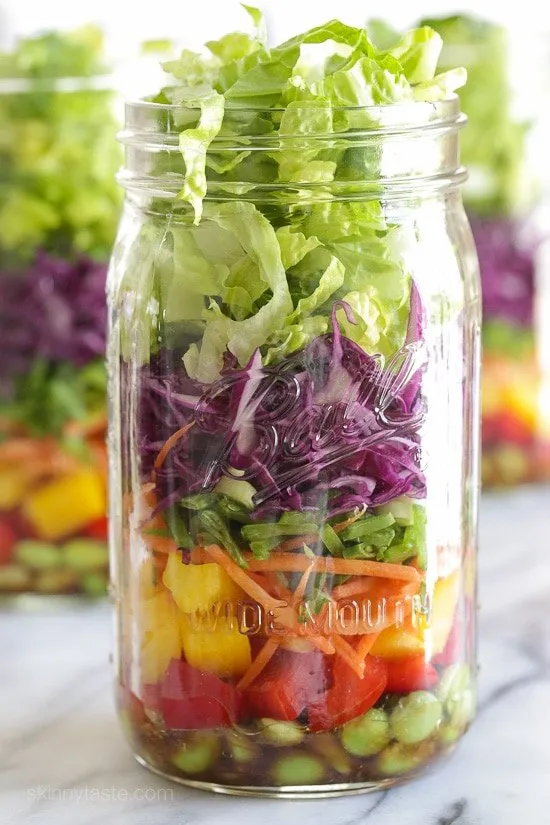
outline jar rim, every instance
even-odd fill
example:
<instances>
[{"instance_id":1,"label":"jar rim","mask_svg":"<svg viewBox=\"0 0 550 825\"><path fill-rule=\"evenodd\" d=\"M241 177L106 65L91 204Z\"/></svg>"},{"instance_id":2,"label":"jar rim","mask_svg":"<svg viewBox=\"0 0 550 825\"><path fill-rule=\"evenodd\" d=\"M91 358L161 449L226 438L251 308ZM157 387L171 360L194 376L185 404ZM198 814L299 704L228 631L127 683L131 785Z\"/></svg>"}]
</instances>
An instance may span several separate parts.
<instances>
[{"instance_id":1,"label":"jar rim","mask_svg":"<svg viewBox=\"0 0 550 825\"><path fill-rule=\"evenodd\" d=\"M408 128L432 126L454 125L461 116L460 97L454 93L447 98L437 101L403 101L387 104L352 106L340 106L330 105L331 112L340 113L357 113L372 114L376 126L374 130L385 129ZM175 114L189 112L199 112L201 107L169 103L161 103L145 98L127 99L125 106L127 111ZM287 107L244 106L232 105L230 101L225 101L225 111L236 115L285 113ZM305 100L300 107L295 101L292 108L306 111L317 107ZM426 111L426 121L421 120L418 115ZM411 115L416 114L407 121L405 115ZM405 117L401 121L397 116L401 114ZM386 124L384 115L389 120Z\"/></svg>"}]
</instances>

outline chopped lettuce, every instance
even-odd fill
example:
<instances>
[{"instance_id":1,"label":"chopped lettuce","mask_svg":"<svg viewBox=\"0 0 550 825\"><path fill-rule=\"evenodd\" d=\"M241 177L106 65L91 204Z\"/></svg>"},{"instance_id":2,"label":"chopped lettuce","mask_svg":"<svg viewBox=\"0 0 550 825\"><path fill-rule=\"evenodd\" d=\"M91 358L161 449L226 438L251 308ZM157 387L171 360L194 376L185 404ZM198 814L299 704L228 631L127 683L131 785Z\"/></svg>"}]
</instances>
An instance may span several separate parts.
<instances>
[{"instance_id":1,"label":"chopped lettuce","mask_svg":"<svg viewBox=\"0 0 550 825\"><path fill-rule=\"evenodd\" d=\"M405 342L412 284L398 229L388 223L378 196L382 190L376 180L391 169L392 157L375 139L351 144L348 135L380 126L376 106L441 100L465 80L462 74L435 75L442 42L438 34L427 26L411 31L384 50L377 48L366 30L332 20L270 49L267 44L263 18L255 8L244 6L255 29L250 33L238 31L206 44L204 53L186 51L163 67L172 77L155 100L183 105L173 116L183 158L183 186L173 220L159 243L165 246L173 263L164 264L162 249L135 264L160 286L164 318L150 317L152 350L163 343L162 324L193 319L197 338L188 344L182 360L191 379L209 384L219 376L227 352L244 368L258 348L264 364L275 364L329 330L333 302L346 301L353 311L354 323L342 318L342 331L367 352L391 358ZM254 198L257 187L270 193L267 200ZM172 295L168 282L176 284Z\"/></svg>"}]
</instances>

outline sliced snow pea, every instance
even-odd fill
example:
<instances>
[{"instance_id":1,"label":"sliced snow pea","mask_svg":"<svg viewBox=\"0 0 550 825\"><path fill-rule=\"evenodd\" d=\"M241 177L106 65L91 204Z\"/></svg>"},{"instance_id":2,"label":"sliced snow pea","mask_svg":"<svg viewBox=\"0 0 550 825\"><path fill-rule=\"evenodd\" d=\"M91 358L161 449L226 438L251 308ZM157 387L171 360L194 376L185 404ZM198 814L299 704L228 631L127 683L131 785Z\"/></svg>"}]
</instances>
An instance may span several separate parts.
<instances>
[{"instance_id":1,"label":"sliced snow pea","mask_svg":"<svg viewBox=\"0 0 550 825\"><path fill-rule=\"evenodd\" d=\"M431 736L440 724L443 710L442 705L438 698L428 691L416 691L402 698L392 712L390 718L391 733L401 744L412 745L421 742Z\"/></svg>"},{"instance_id":2,"label":"sliced snow pea","mask_svg":"<svg viewBox=\"0 0 550 825\"><path fill-rule=\"evenodd\" d=\"M471 721L474 713L475 702L474 693L471 687L471 678L469 666L455 664L446 669L442 676L438 691L438 695L444 706L451 725L455 728L462 729Z\"/></svg>"}]
</instances>

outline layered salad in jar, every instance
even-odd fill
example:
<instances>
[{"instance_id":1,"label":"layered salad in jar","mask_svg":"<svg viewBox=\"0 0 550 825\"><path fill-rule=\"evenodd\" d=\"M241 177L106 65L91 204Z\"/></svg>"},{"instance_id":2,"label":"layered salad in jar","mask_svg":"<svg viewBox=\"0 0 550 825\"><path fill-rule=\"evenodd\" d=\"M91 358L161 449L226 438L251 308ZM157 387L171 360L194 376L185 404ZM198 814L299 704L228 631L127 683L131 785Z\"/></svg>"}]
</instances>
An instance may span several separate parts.
<instances>
[{"instance_id":1,"label":"layered salad in jar","mask_svg":"<svg viewBox=\"0 0 550 825\"><path fill-rule=\"evenodd\" d=\"M363 106L445 99L464 79L463 71L435 75L442 40L428 28L410 32L391 51L377 51L365 31L333 21L272 49L266 47L261 13L246 6L258 29L255 36L239 32L209 43L204 55L188 51L165 66L173 80L150 104L158 107L167 134L177 133L185 165L178 200L154 200L130 248L123 247L132 231L124 224L110 287L114 308L111 346L119 352L120 374L112 385L118 411L112 437L122 481L113 483L119 615L118 700L127 735L138 758L161 773L183 782L255 792L391 783L414 774L454 747L474 714L473 657L473 548L430 547L426 511L427 488L420 447L425 414L421 355L426 313L419 293L399 254L399 229L389 223L379 200L331 199L333 181L360 179L365 152L300 142L300 138L373 127ZM260 200L254 180L265 194L278 187L299 191L314 174L324 197ZM271 153L248 151L250 134L273 140ZM173 160L161 158L159 175L174 181ZM294 144L277 143L284 135L296 135ZM207 191L231 195L205 198Z\"/></svg>"},{"instance_id":2,"label":"layered salad in jar","mask_svg":"<svg viewBox=\"0 0 550 825\"><path fill-rule=\"evenodd\" d=\"M443 65L453 65L457 58L468 70L469 82L460 93L462 108L469 120L461 145L461 155L470 175L463 194L476 242L482 278L484 315L483 334L482 434L483 478L485 486L502 486L547 479L550 472L550 429L544 397L542 342L538 308L546 278L548 232L541 219L540 169L534 167L532 137L535 123L531 113L519 112L513 82L510 33L502 26L467 14L423 21L438 31L444 39Z\"/></svg>"},{"instance_id":3,"label":"layered salad in jar","mask_svg":"<svg viewBox=\"0 0 550 825\"><path fill-rule=\"evenodd\" d=\"M104 365L106 314L105 287L107 261L116 228L120 200L114 176L119 163L112 84L104 66L102 35L96 28L88 27L65 34L52 32L19 41L12 52L0 54L0 348L0 594L34 593L103 595L106 591L108 568L106 505L106 373Z\"/></svg>"}]
</instances>

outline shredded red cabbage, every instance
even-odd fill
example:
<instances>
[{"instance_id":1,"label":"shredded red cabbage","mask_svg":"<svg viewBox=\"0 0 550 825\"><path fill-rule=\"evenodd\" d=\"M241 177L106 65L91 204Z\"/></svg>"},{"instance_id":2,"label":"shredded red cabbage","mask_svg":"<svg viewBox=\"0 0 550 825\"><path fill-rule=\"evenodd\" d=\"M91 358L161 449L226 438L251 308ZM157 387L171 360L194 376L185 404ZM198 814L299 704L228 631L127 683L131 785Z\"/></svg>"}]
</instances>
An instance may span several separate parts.
<instances>
[{"instance_id":1,"label":"shredded red cabbage","mask_svg":"<svg viewBox=\"0 0 550 825\"><path fill-rule=\"evenodd\" d=\"M498 318L519 326L530 328L534 322L536 257L537 239L529 236L528 227L524 222L502 217L494 218L478 218L472 217L471 222L479 258L483 292L484 314L486 319Z\"/></svg>"},{"instance_id":2,"label":"shredded red cabbage","mask_svg":"<svg viewBox=\"0 0 550 825\"><path fill-rule=\"evenodd\" d=\"M174 431L195 420L195 427L173 447L156 479L163 509L185 495L211 490L224 474L248 481L256 488L254 517L263 518L282 509L302 510L319 509L319 497L324 495L330 514L348 511L359 504L380 505L402 495L424 497L425 481L420 465L418 432L423 422L424 408L421 393L422 322L420 300L416 290L411 298L411 322L406 346L386 365L379 356L370 356L340 331L335 312L342 307L353 323L350 307L339 303L333 309L332 332L315 339L305 348L275 367L264 368L258 350L243 370L228 356L221 377L211 385L201 385L187 377L180 353L163 350L142 373L140 406L142 470L147 473L164 442Z\"/></svg>"},{"instance_id":3,"label":"shredded red cabbage","mask_svg":"<svg viewBox=\"0 0 550 825\"><path fill-rule=\"evenodd\" d=\"M86 256L81 256L72 261L57 258L40 251L30 266L23 271L2 273L0 279L0 348L3 363L2 374L12 376L27 373L35 360L40 359L53 363L66 362L82 366L99 357L104 357L105 349L107 312L105 295L106 266Z\"/></svg>"}]
</instances>

